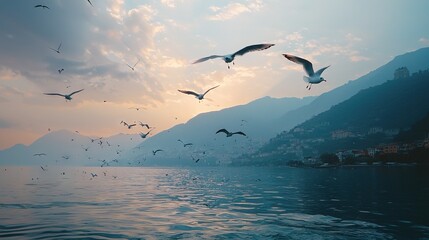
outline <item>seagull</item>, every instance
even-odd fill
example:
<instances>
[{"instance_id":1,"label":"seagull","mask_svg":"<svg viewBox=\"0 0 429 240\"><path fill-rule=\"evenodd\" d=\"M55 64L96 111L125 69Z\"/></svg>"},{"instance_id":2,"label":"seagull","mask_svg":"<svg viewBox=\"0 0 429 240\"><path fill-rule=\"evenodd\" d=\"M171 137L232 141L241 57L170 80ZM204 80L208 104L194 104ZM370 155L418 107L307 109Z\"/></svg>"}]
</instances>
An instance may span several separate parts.
<instances>
[{"instance_id":1,"label":"seagull","mask_svg":"<svg viewBox=\"0 0 429 240\"><path fill-rule=\"evenodd\" d=\"M59 74L61 74L64 70L64 68L58 70Z\"/></svg>"},{"instance_id":2,"label":"seagull","mask_svg":"<svg viewBox=\"0 0 429 240\"><path fill-rule=\"evenodd\" d=\"M71 101L72 99L72 97L71 96L84 90L85 89L80 89L82 90L75 91L69 94L52 93L43 93L46 95L55 95L64 97L66 100L67 102L67 100Z\"/></svg>"},{"instance_id":3,"label":"seagull","mask_svg":"<svg viewBox=\"0 0 429 240\"><path fill-rule=\"evenodd\" d=\"M40 5L33 6L36 8L49 9L50 9L48 6L39 4Z\"/></svg>"},{"instance_id":4,"label":"seagull","mask_svg":"<svg viewBox=\"0 0 429 240\"><path fill-rule=\"evenodd\" d=\"M198 163L200 160L200 158L197 159L193 158L195 157L191 155L191 156L194 162L195 160L195 163Z\"/></svg>"},{"instance_id":5,"label":"seagull","mask_svg":"<svg viewBox=\"0 0 429 240\"><path fill-rule=\"evenodd\" d=\"M183 144L183 147L190 146L194 145L192 144L194 143L185 143L180 139L176 140L180 142Z\"/></svg>"},{"instance_id":6,"label":"seagull","mask_svg":"<svg viewBox=\"0 0 429 240\"><path fill-rule=\"evenodd\" d=\"M137 64L139 63L140 59L138 59L138 61L131 67L130 65L126 64L132 71L136 70L134 69Z\"/></svg>"},{"instance_id":7,"label":"seagull","mask_svg":"<svg viewBox=\"0 0 429 240\"><path fill-rule=\"evenodd\" d=\"M60 51L59 51L62 45L62 42L61 42L57 49L49 48L52 50L58 53L59 55Z\"/></svg>"},{"instance_id":8,"label":"seagull","mask_svg":"<svg viewBox=\"0 0 429 240\"><path fill-rule=\"evenodd\" d=\"M242 136L247 136L246 134L240 131L238 132L230 132L225 129L221 129L217 131L216 134L220 133L221 132L225 133L226 135L226 137L230 137L234 135L235 134L244 135Z\"/></svg>"},{"instance_id":9,"label":"seagull","mask_svg":"<svg viewBox=\"0 0 429 240\"><path fill-rule=\"evenodd\" d=\"M93 6L93 5L90 0L87 0L90 5Z\"/></svg>"},{"instance_id":10,"label":"seagull","mask_svg":"<svg viewBox=\"0 0 429 240\"><path fill-rule=\"evenodd\" d=\"M134 109L138 111L141 109L146 109L142 107L131 107L127 109Z\"/></svg>"},{"instance_id":11,"label":"seagull","mask_svg":"<svg viewBox=\"0 0 429 240\"><path fill-rule=\"evenodd\" d=\"M43 166L40 166L40 168L44 171L46 171L45 167L44 169Z\"/></svg>"},{"instance_id":12,"label":"seagull","mask_svg":"<svg viewBox=\"0 0 429 240\"><path fill-rule=\"evenodd\" d=\"M309 77L305 76L303 77L304 81L308 83L307 87L305 87L309 90L311 89L311 85L313 84L317 84L323 81L327 82L326 81L321 75L330 65L326 67L322 68L315 72L314 71L313 66L311 62L305 59L295 56L288 54L283 54L284 57L293 62L303 65L303 67L308 76Z\"/></svg>"},{"instance_id":13,"label":"seagull","mask_svg":"<svg viewBox=\"0 0 429 240\"><path fill-rule=\"evenodd\" d=\"M275 45L276 44L255 44L257 45L252 45L245 47L238 51L232 54L222 55L213 55L199 59L192 63L194 64L206 61L210 59L218 58L222 58L228 65L228 69L230 68L229 64L231 61L234 65L234 60L235 56L241 56L249 52L256 51L264 50L269 48Z\"/></svg>"},{"instance_id":14,"label":"seagull","mask_svg":"<svg viewBox=\"0 0 429 240\"><path fill-rule=\"evenodd\" d=\"M157 152L164 151L162 149L158 149L154 151L152 151L152 152L154 156L155 156Z\"/></svg>"},{"instance_id":15,"label":"seagull","mask_svg":"<svg viewBox=\"0 0 429 240\"><path fill-rule=\"evenodd\" d=\"M91 173L90 173L93 178L99 176L97 174Z\"/></svg>"},{"instance_id":16,"label":"seagull","mask_svg":"<svg viewBox=\"0 0 429 240\"><path fill-rule=\"evenodd\" d=\"M143 124L140 120L139 123L139 125L142 127L147 127L145 128L150 129L151 128L148 124L144 123Z\"/></svg>"},{"instance_id":17,"label":"seagull","mask_svg":"<svg viewBox=\"0 0 429 240\"><path fill-rule=\"evenodd\" d=\"M143 139L147 137L152 130L153 129L150 130L146 133L144 133L140 132L141 139L142 137Z\"/></svg>"},{"instance_id":18,"label":"seagull","mask_svg":"<svg viewBox=\"0 0 429 240\"><path fill-rule=\"evenodd\" d=\"M33 154L33 156L40 156L38 157L42 156L46 156L46 154L44 153L35 153L37 154Z\"/></svg>"},{"instance_id":19,"label":"seagull","mask_svg":"<svg viewBox=\"0 0 429 240\"><path fill-rule=\"evenodd\" d=\"M220 86L220 85L213 87L209 89L205 92L202 94L197 93L192 91L186 90L178 90L179 92L190 95L194 95L199 101L201 101L207 93L213 89L214 89Z\"/></svg>"}]
</instances>

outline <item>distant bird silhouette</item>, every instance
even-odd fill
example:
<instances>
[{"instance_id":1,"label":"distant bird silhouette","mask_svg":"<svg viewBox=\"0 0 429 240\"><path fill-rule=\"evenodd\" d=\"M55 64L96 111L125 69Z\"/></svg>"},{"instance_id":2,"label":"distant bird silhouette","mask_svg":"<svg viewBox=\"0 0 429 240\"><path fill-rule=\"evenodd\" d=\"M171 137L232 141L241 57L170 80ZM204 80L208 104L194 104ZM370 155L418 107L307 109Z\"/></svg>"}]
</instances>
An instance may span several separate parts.
<instances>
[{"instance_id":1,"label":"distant bird silhouette","mask_svg":"<svg viewBox=\"0 0 429 240\"><path fill-rule=\"evenodd\" d=\"M40 5L33 6L36 8L49 9L50 9L48 6L39 4Z\"/></svg>"},{"instance_id":2,"label":"distant bird silhouette","mask_svg":"<svg viewBox=\"0 0 429 240\"><path fill-rule=\"evenodd\" d=\"M180 139L176 140L180 142L183 144L183 147L190 146L194 144L192 143L185 143Z\"/></svg>"},{"instance_id":3,"label":"distant bird silhouette","mask_svg":"<svg viewBox=\"0 0 429 240\"><path fill-rule=\"evenodd\" d=\"M37 154L33 154L33 156L40 156L38 157L42 156L46 156L46 154L44 153L35 153Z\"/></svg>"},{"instance_id":4,"label":"distant bird silhouette","mask_svg":"<svg viewBox=\"0 0 429 240\"><path fill-rule=\"evenodd\" d=\"M71 96L84 90L85 89L80 89L82 90L75 91L69 94L52 93L43 93L46 95L55 95L64 97L66 100L67 102L67 100L71 101L72 99L72 97Z\"/></svg>"},{"instance_id":5,"label":"distant bird silhouette","mask_svg":"<svg viewBox=\"0 0 429 240\"><path fill-rule=\"evenodd\" d=\"M62 45L62 42L61 42L57 49L49 48L52 50L58 53L59 55L60 51L59 51Z\"/></svg>"},{"instance_id":6,"label":"distant bird silhouette","mask_svg":"<svg viewBox=\"0 0 429 240\"><path fill-rule=\"evenodd\" d=\"M40 167L43 171L47 171L48 170L42 167L44 166L40 166Z\"/></svg>"},{"instance_id":7,"label":"distant bird silhouette","mask_svg":"<svg viewBox=\"0 0 429 240\"><path fill-rule=\"evenodd\" d=\"M139 134L142 139L143 137L143 139L147 137L152 130L153 129L150 130L146 133L139 132L141 133Z\"/></svg>"},{"instance_id":8,"label":"distant bird silhouette","mask_svg":"<svg viewBox=\"0 0 429 240\"><path fill-rule=\"evenodd\" d=\"M142 107L132 107L127 109L134 109L138 111L141 109L146 109Z\"/></svg>"},{"instance_id":9,"label":"distant bird silhouette","mask_svg":"<svg viewBox=\"0 0 429 240\"><path fill-rule=\"evenodd\" d=\"M93 6L93 5L90 0L87 0L90 5Z\"/></svg>"},{"instance_id":10,"label":"distant bird silhouette","mask_svg":"<svg viewBox=\"0 0 429 240\"><path fill-rule=\"evenodd\" d=\"M64 70L64 68L58 70L59 74L61 74Z\"/></svg>"},{"instance_id":11,"label":"distant bird silhouette","mask_svg":"<svg viewBox=\"0 0 429 240\"><path fill-rule=\"evenodd\" d=\"M70 157L71 156L62 156L63 159L68 160Z\"/></svg>"},{"instance_id":12,"label":"distant bird silhouette","mask_svg":"<svg viewBox=\"0 0 429 240\"><path fill-rule=\"evenodd\" d=\"M140 121L139 120L139 125L142 127L147 127L145 128L150 129L151 127L147 124L143 123Z\"/></svg>"},{"instance_id":13,"label":"distant bird silhouette","mask_svg":"<svg viewBox=\"0 0 429 240\"><path fill-rule=\"evenodd\" d=\"M229 63L232 62L234 66L234 60L236 56L241 56L247 53L254 51L258 51L267 49L275 45L276 44L255 44L257 45L252 45L245 47L238 51L232 54L222 55L213 55L196 60L193 64L200 63L206 61L210 59L218 58L222 58L228 65L228 69L230 68Z\"/></svg>"},{"instance_id":14,"label":"distant bird silhouette","mask_svg":"<svg viewBox=\"0 0 429 240\"><path fill-rule=\"evenodd\" d=\"M99 176L97 174L91 173L90 173L93 178Z\"/></svg>"},{"instance_id":15,"label":"distant bird silhouette","mask_svg":"<svg viewBox=\"0 0 429 240\"><path fill-rule=\"evenodd\" d=\"M154 151L152 151L152 152L154 156L155 156L157 152L164 151L162 149L158 149Z\"/></svg>"},{"instance_id":16,"label":"distant bird silhouette","mask_svg":"<svg viewBox=\"0 0 429 240\"><path fill-rule=\"evenodd\" d=\"M216 132L216 134L217 134L222 132L226 134L226 137L230 137L236 134L240 135L247 136L246 134L240 131L238 132L229 132L229 131L225 129L221 129Z\"/></svg>"},{"instance_id":17,"label":"distant bird silhouette","mask_svg":"<svg viewBox=\"0 0 429 240\"><path fill-rule=\"evenodd\" d=\"M201 94L191 91L187 90L178 90L179 92L189 95L194 95L197 99L201 101L208 92L220 86L220 85L213 87L209 89L205 92Z\"/></svg>"},{"instance_id":18,"label":"distant bird silhouette","mask_svg":"<svg viewBox=\"0 0 429 240\"><path fill-rule=\"evenodd\" d=\"M200 158L196 159L193 157L195 156L191 156L194 162L197 163L200 161Z\"/></svg>"},{"instance_id":19,"label":"distant bird silhouette","mask_svg":"<svg viewBox=\"0 0 429 240\"><path fill-rule=\"evenodd\" d=\"M305 87L309 90L311 89L311 85L313 84L317 84L323 81L327 82L326 81L321 75L329 66L322 68L315 72L314 71L313 66L311 62L305 59L295 56L288 54L283 54L283 56L287 58L289 60L295 63L302 65L304 69L308 76L309 77L305 76L303 77L304 81L308 83L307 87Z\"/></svg>"},{"instance_id":20,"label":"distant bird silhouette","mask_svg":"<svg viewBox=\"0 0 429 240\"><path fill-rule=\"evenodd\" d=\"M88 151L89 147L85 147L82 145L81 147L86 151Z\"/></svg>"},{"instance_id":21,"label":"distant bird silhouette","mask_svg":"<svg viewBox=\"0 0 429 240\"><path fill-rule=\"evenodd\" d=\"M140 59L138 59L138 61L132 66L131 66L127 64L126 64L132 71L136 70L134 69L137 64L139 63Z\"/></svg>"}]
</instances>

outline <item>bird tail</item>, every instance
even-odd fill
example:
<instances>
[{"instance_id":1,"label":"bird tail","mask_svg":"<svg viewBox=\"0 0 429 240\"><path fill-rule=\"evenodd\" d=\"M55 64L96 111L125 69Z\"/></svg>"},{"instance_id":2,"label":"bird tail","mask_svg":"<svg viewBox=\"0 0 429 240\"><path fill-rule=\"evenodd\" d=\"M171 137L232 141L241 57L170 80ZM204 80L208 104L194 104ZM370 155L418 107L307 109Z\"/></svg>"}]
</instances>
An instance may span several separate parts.
<instances>
[{"instance_id":1,"label":"bird tail","mask_svg":"<svg viewBox=\"0 0 429 240\"><path fill-rule=\"evenodd\" d=\"M303 80L308 83L310 82L310 78L306 76L303 76Z\"/></svg>"}]
</instances>

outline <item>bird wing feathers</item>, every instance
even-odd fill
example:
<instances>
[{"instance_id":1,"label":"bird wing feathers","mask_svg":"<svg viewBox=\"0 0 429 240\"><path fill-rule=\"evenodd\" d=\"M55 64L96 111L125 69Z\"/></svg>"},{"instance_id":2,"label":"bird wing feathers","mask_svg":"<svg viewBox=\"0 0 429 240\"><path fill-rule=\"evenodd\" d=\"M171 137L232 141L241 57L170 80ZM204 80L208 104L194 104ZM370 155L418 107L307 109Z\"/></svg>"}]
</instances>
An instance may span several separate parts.
<instances>
[{"instance_id":1,"label":"bird wing feathers","mask_svg":"<svg viewBox=\"0 0 429 240\"><path fill-rule=\"evenodd\" d=\"M248 136L246 134L240 131L238 132L231 133L233 134L231 135L237 134L245 136Z\"/></svg>"},{"instance_id":2,"label":"bird wing feathers","mask_svg":"<svg viewBox=\"0 0 429 240\"><path fill-rule=\"evenodd\" d=\"M217 55L213 55L199 59L192 63L194 64L206 61L210 59L218 58L222 58L225 56Z\"/></svg>"},{"instance_id":3,"label":"bird wing feathers","mask_svg":"<svg viewBox=\"0 0 429 240\"><path fill-rule=\"evenodd\" d=\"M220 86L221 85L217 85L217 86L211 88L206 91L203 95L207 94L208 92Z\"/></svg>"},{"instance_id":4,"label":"bird wing feathers","mask_svg":"<svg viewBox=\"0 0 429 240\"><path fill-rule=\"evenodd\" d=\"M314 72L313 67L311 62L305 59L295 56L288 54L283 54L283 56L287 58L289 60L298 64L304 65L303 66L303 67L306 72L310 77L314 75Z\"/></svg>"},{"instance_id":5,"label":"bird wing feathers","mask_svg":"<svg viewBox=\"0 0 429 240\"><path fill-rule=\"evenodd\" d=\"M315 75L316 75L320 76L323 72L325 70L329 67L331 66L327 66L327 67L322 68L317 71L316 71Z\"/></svg>"},{"instance_id":6,"label":"bird wing feathers","mask_svg":"<svg viewBox=\"0 0 429 240\"><path fill-rule=\"evenodd\" d=\"M186 90L178 90L179 92L190 95L193 95L197 97L199 96L199 94L192 91Z\"/></svg>"},{"instance_id":7,"label":"bird wing feathers","mask_svg":"<svg viewBox=\"0 0 429 240\"><path fill-rule=\"evenodd\" d=\"M242 49L234 53L233 56L238 55L240 56L245 54L249 52L256 51L264 50L270 48L270 47L276 45L274 44L255 44L257 45L252 45L245 47Z\"/></svg>"},{"instance_id":8,"label":"bird wing feathers","mask_svg":"<svg viewBox=\"0 0 429 240\"><path fill-rule=\"evenodd\" d=\"M221 132L225 133L226 134L230 134L228 133L230 132L225 129L221 129L217 131L216 134L220 133Z\"/></svg>"},{"instance_id":9,"label":"bird wing feathers","mask_svg":"<svg viewBox=\"0 0 429 240\"><path fill-rule=\"evenodd\" d=\"M68 95L71 96L84 90L85 89L80 89L82 90L75 91Z\"/></svg>"},{"instance_id":10,"label":"bird wing feathers","mask_svg":"<svg viewBox=\"0 0 429 240\"><path fill-rule=\"evenodd\" d=\"M57 93L43 93L46 95L55 95L65 97L65 95Z\"/></svg>"}]
</instances>

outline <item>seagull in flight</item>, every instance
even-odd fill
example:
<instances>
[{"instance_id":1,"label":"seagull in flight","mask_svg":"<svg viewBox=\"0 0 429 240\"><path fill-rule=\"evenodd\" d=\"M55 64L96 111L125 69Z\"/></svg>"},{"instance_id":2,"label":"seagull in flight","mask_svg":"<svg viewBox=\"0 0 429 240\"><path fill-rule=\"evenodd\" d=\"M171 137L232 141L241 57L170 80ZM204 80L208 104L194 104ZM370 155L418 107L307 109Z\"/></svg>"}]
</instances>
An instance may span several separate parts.
<instances>
[{"instance_id":1,"label":"seagull in flight","mask_svg":"<svg viewBox=\"0 0 429 240\"><path fill-rule=\"evenodd\" d=\"M139 123L139 125L142 127L147 127L145 128L150 129L151 128L148 124L144 123L143 124L140 120Z\"/></svg>"},{"instance_id":2,"label":"seagull in flight","mask_svg":"<svg viewBox=\"0 0 429 240\"><path fill-rule=\"evenodd\" d=\"M132 66L131 66L127 64L126 64L132 71L136 70L134 69L137 64L139 63L140 59L138 59L138 61Z\"/></svg>"},{"instance_id":3,"label":"seagull in flight","mask_svg":"<svg viewBox=\"0 0 429 240\"><path fill-rule=\"evenodd\" d=\"M269 48L275 45L276 44L257 44L253 45L247 46L236 52L232 54L222 55L213 55L196 60L193 64L200 63L211 59L218 58L222 58L228 65L228 69L230 68L229 63L234 63L235 56L241 56L245 54L250 52L264 50Z\"/></svg>"},{"instance_id":4,"label":"seagull in flight","mask_svg":"<svg viewBox=\"0 0 429 240\"><path fill-rule=\"evenodd\" d=\"M144 138L143 139L147 137L152 130L153 129L149 130L147 133L143 133L141 132L138 134L142 137L140 138Z\"/></svg>"},{"instance_id":5,"label":"seagull in flight","mask_svg":"<svg viewBox=\"0 0 429 240\"><path fill-rule=\"evenodd\" d=\"M45 167L44 169L43 166L40 166L40 168L44 171L46 171Z\"/></svg>"},{"instance_id":6,"label":"seagull in flight","mask_svg":"<svg viewBox=\"0 0 429 240\"><path fill-rule=\"evenodd\" d=\"M49 48L52 50L58 53L59 55L60 51L59 51L62 45L62 42L60 42L60 44L57 49Z\"/></svg>"},{"instance_id":7,"label":"seagull in flight","mask_svg":"<svg viewBox=\"0 0 429 240\"><path fill-rule=\"evenodd\" d=\"M33 156L40 156L38 157L42 156L46 156L46 154L44 153L35 153L37 154L33 154Z\"/></svg>"},{"instance_id":8,"label":"seagull in flight","mask_svg":"<svg viewBox=\"0 0 429 240\"><path fill-rule=\"evenodd\" d=\"M247 136L246 134L240 131L238 132L229 132L229 131L225 129L221 129L217 131L216 134L217 134L221 132L225 133L226 135L226 137L230 137L234 135L235 134L246 136Z\"/></svg>"},{"instance_id":9,"label":"seagull in flight","mask_svg":"<svg viewBox=\"0 0 429 240\"><path fill-rule=\"evenodd\" d=\"M134 109L138 111L141 109L146 109L142 107L131 107L127 109Z\"/></svg>"},{"instance_id":10,"label":"seagull in flight","mask_svg":"<svg viewBox=\"0 0 429 240\"><path fill-rule=\"evenodd\" d=\"M72 99L72 97L71 96L84 90L85 89L80 89L82 90L75 91L69 94L52 93L43 93L46 95L55 95L64 97L66 100L67 102L67 100L71 101Z\"/></svg>"},{"instance_id":11,"label":"seagull in flight","mask_svg":"<svg viewBox=\"0 0 429 240\"><path fill-rule=\"evenodd\" d=\"M209 89L205 92L201 94L199 93L193 92L195 91L183 90L178 90L179 92L189 95L193 95L200 101L205 98L203 97L210 91L220 86L220 85L213 87Z\"/></svg>"},{"instance_id":12,"label":"seagull in flight","mask_svg":"<svg viewBox=\"0 0 429 240\"><path fill-rule=\"evenodd\" d=\"M154 151L152 151L152 152L154 156L155 156L157 152L164 151L162 149L158 149Z\"/></svg>"},{"instance_id":13,"label":"seagull in flight","mask_svg":"<svg viewBox=\"0 0 429 240\"><path fill-rule=\"evenodd\" d=\"M308 76L303 76L304 81L308 83L307 87L306 87L309 91L311 88L312 84L317 84L326 81L321 75L329 66L320 69L315 72L314 71L313 66L311 62L305 59L295 56L288 54L283 54L284 58L285 57L289 60L298 64L302 65L304 69Z\"/></svg>"},{"instance_id":14,"label":"seagull in flight","mask_svg":"<svg viewBox=\"0 0 429 240\"><path fill-rule=\"evenodd\" d=\"M183 144L183 147L191 146L194 144L192 143L185 143L180 139L176 140L180 142Z\"/></svg>"},{"instance_id":15,"label":"seagull in flight","mask_svg":"<svg viewBox=\"0 0 429 240\"><path fill-rule=\"evenodd\" d=\"M50 9L48 6L39 4L40 5L33 6L36 8L49 9Z\"/></svg>"},{"instance_id":16,"label":"seagull in flight","mask_svg":"<svg viewBox=\"0 0 429 240\"><path fill-rule=\"evenodd\" d=\"M59 74L61 74L64 70L64 68L58 70Z\"/></svg>"}]
</instances>

